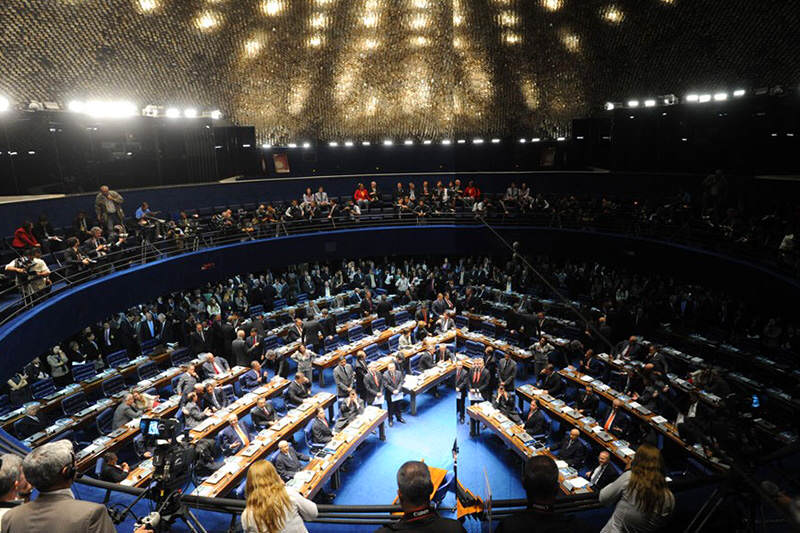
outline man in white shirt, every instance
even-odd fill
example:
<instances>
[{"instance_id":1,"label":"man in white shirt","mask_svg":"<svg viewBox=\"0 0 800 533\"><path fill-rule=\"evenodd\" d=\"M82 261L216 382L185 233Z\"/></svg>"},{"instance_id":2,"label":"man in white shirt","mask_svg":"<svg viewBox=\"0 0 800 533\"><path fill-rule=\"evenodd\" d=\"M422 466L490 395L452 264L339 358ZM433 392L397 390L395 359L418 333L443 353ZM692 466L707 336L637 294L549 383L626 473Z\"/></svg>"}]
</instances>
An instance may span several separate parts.
<instances>
[{"instance_id":1,"label":"man in white shirt","mask_svg":"<svg viewBox=\"0 0 800 533\"><path fill-rule=\"evenodd\" d=\"M600 490L604 487L611 483L617 478L617 473L611 464L610 466L610 454L606 451L601 451L598 456L598 465L593 469L585 473L585 476L596 490Z\"/></svg>"}]
</instances>

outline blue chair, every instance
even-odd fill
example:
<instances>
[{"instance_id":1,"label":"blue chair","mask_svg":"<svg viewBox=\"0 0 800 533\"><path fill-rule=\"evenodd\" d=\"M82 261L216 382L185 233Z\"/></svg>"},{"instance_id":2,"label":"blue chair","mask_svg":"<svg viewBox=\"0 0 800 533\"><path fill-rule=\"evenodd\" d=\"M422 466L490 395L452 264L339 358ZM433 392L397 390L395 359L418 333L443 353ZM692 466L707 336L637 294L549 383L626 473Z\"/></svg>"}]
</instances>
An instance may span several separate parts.
<instances>
[{"instance_id":1,"label":"blue chair","mask_svg":"<svg viewBox=\"0 0 800 533\"><path fill-rule=\"evenodd\" d=\"M93 363L87 363L85 364L73 365L71 369L73 381L77 383L82 381L89 380L94 377L95 377L97 373Z\"/></svg>"},{"instance_id":2,"label":"blue chair","mask_svg":"<svg viewBox=\"0 0 800 533\"><path fill-rule=\"evenodd\" d=\"M235 394L233 385L229 384L221 387L220 389L223 393L225 399L228 404L235 402L237 398L236 394Z\"/></svg>"},{"instance_id":3,"label":"blue chair","mask_svg":"<svg viewBox=\"0 0 800 533\"><path fill-rule=\"evenodd\" d=\"M56 388L54 382L52 378L46 378L32 383L30 387L33 399L42 399L56 392Z\"/></svg>"},{"instance_id":4,"label":"blue chair","mask_svg":"<svg viewBox=\"0 0 800 533\"><path fill-rule=\"evenodd\" d=\"M114 368L125 365L130 361L127 355L127 351L125 349L117 351L111 353L106 356L106 363L110 368Z\"/></svg>"},{"instance_id":5,"label":"blue chair","mask_svg":"<svg viewBox=\"0 0 800 533\"><path fill-rule=\"evenodd\" d=\"M70 416L88 406L87 399L84 392L78 392L62 400L61 403L62 410L65 416Z\"/></svg>"},{"instance_id":6,"label":"blue chair","mask_svg":"<svg viewBox=\"0 0 800 533\"><path fill-rule=\"evenodd\" d=\"M298 304L308 302L308 294L303 292L298 294L296 300Z\"/></svg>"},{"instance_id":7,"label":"blue chair","mask_svg":"<svg viewBox=\"0 0 800 533\"><path fill-rule=\"evenodd\" d=\"M170 389L172 394L176 394L176 389L178 382L183 374L181 373L180 373L170 379Z\"/></svg>"},{"instance_id":8,"label":"blue chair","mask_svg":"<svg viewBox=\"0 0 800 533\"><path fill-rule=\"evenodd\" d=\"M378 358L379 354L378 345L374 343L364 347L364 351L367 357L365 358L369 361L372 361Z\"/></svg>"},{"instance_id":9,"label":"blue chair","mask_svg":"<svg viewBox=\"0 0 800 533\"><path fill-rule=\"evenodd\" d=\"M274 349L278 348L279 344L277 335L269 335L263 339L262 343L265 350Z\"/></svg>"},{"instance_id":10,"label":"blue chair","mask_svg":"<svg viewBox=\"0 0 800 533\"><path fill-rule=\"evenodd\" d=\"M388 338L386 345L387 347L386 353L391 353L397 350L399 346L399 342L400 334L395 334Z\"/></svg>"},{"instance_id":11,"label":"blue chair","mask_svg":"<svg viewBox=\"0 0 800 533\"><path fill-rule=\"evenodd\" d=\"M349 313L345 311L335 312L334 316L337 324L340 324L347 321L349 317Z\"/></svg>"},{"instance_id":12,"label":"blue chair","mask_svg":"<svg viewBox=\"0 0 800 533\"><path fill-rule=\"evenodd\" d=\"M373 292L378 296L379 296L387 294L387 293L386 289L378 287L379 288L375 288ZM393 212L393 208L392 210L390 207L389 212Z\"/></svg>"},{"instance_id":13,"label":"blue chair","mask_svg":"<svg viewBox=\"0 0 800 533\"><path fill-rule=\"evenodd\" d=\"M293 403L289 401L288 392L288 387L287 390L282 394L283 402L284 400L284 405L287 411L292 408L296 408L298 404Z\"/></svg>"},{"instance_id":14,"label":"blue chair","mask_svg":"<svg viewBox=\"0 0 800 533\"><path fill-rule=\"evenodd\" d=\"M115 375L101 382L101 389L104 397L111 397L125 389L125 383L124 378L120 375Z\"/></svg>"},{"instance_id":15,"label":"blue chair","mask_svg":"<svg viewBox=\"0 0 800 533\"><path fill-rule=\"evenodd\" d=\"M276 449L276 450L272 452L267 456L267 460L270 462L274 464L277 457L279 453L279 449Z\"/></svg>"},{"instance_id":16,"label":"blue chair","mask_svg":"<svg viewBox=\"0 0 800 533\"><path fill-rule=\"evenodd\" d=\"M179 367L184 364L188 363L191 359L191 354L187 348L179 348L170 353L170 359L172 366Z\"/></svg>"},{"instance_id":17,"label":"blue chair","mask_svg":"<svg viewBox=\"0 0 800 533\"><path fill-rule=\"evenodd\" d=\"M237 499L245 499L246 477L238 484L236 488L232 491L231 496Z\"/></svg>"},{"instance_id":18,"label":"blue chair","mask_svg":"<svg viewBox=\"0 0 800 533\"><path fill-rule=\"evenodd\" d=\"M22 440L30 436L22 433L20 427L24 421L23 419L17 419L12 425L12 431L14 435L17 439Z\"/></svg>"},{"instance_id":19,"label":"blue chair","mask_svg":"<svg viewBox=\"0 0 800 533\"><path fill-rule=\"evenodd\" d=\"M454 319L455 324L458 329L463 329L468 328L468 324L469 324L468 318L462 315L456 315Z\"/></svg>"},{"instance_id":20,"label":"blue chair","mask_svg":"<svg viewBox=\"0 0 800 533\"><path fill-rule=\"evenodd\" d=\"M137 373L140 380L150 379L159 374L159 370L155 362L151 361L147 361L141 365L137 369Z\"/></svg>"},{"instance_id":21,"label":"blue chair","mask_svg":"<svg viewBox=\"0 0 800 533\"><path fill-rule=\"evenodd\" d=\"M444 479L434 494L431 500L434 508L438 508L446 496L447 493L455 490L455 472L447 471Z\"/></svg>"},{"instance_id":22,"label":"blue chair","mask_svg":"<svg viewBox=\"0 0 800 533\"><path fill-rule=\"evenodd\" d=\"M158 339L148 339L150 340L142 341L141 343L141 347L142 353L146 353L150 351L155 347L158 342Z\"/></svg>"},{"instance_id":23,"label":"blue chair","mask_svg":"<svg viewBox=\"0 0 800 533\"><path fill-rule=\"evenodd\" d=\"M325 444L313 442L312 431L313 420L307 424L304 429L304 433L306 444L308 448L311 453L315 453L321 450L325 447Z\"/></svg>"},{"instance_id":24,"label":"blue chair","mask_svg":"<svg viewBox=\"0 0 800 533\"><path fill-rule=\"evenodd\" d=\"M492 338L496 338L496 329L495 325L491 323L486 321L482 321L480 325L480 332L485 335Z\"/></svg>"},{"instance_id":25,"label":"blue chair","mask_svg":"<svg viewBox=\"0 0 800 533\"><path fill-rule=\"evenodd\" d=\"M7 394L2 394L0 397L0 416L5 414L9 412L11 408L9 397Z\"/></svg>"},{"instance_id":26,"label":"blue chair","mask_svg":"<svg viewBox=\"0 0 800 533\"><path fill-rule=\"evenodd\" d=\"M340 344L340 340L338 335L333 335L331 339L324 339L324 346L325 352L331 351L337 348Z\"/></svg>"},{"instance_id":27,"label":"blue chair","mask_svg":"<svg viewBox=\"0 0 800 533\"><path fill-rule=\"evenodd\" d=\"M273 306L275 310L279 310L284 308L287 306L287 302L285 298L281 298L274 300Z\"/></svg>"},{"instance_id":28,"label":"blue chair","mask_svg":"<svg viewBox=\"0 0 800 533\"><path fill-rule=\"evenodd\" d=\"M99 457L96 462L95 465L94 473L97 479L99 480L101 475L102 470L105 461L103 457Z\"/></svg>"},{"instance_id":29,"label":"blue chair","mask_svg":"<svg viewBox=\"0 0 800 533\"><path fill-rule=\"evenodd\" d=\"M143 437L141 434L134 435L133 442L132 442L135 455L140 460L144 458L145 449Z\"/></svg>"},{"instance_id":30,"label":"blue chair","mask_svg":"<svg viewBox=\"0 0 800 533\"><path fill-rule=\"evenodd\" d=\"M249 312L251 316L255 316L261 314L264 310L263 305L259 304L258 305L254 305L250 306L249 311Z\"/></svg>"},{"instance_id":31,"label":"blue chair","mask_svg":"<svg viewBox=\"0 0 800 533\"><path fill-rule=\"evenodd\" d=\"M224 452L221 447L221 438L222 432L218 432L215 436L214 441L215 446L215 450L220 453L224 453Z\"/></svg>"},{"instance_id":32,"label":"blue chair","mask_svg":"<svg viewBox=\"0 0 800 533\"><path fill-rule=\"evenodd\" d=\"M348 330L347 333L349 342L353 342L361 339L365 336L362 325L356 325Z\"/></svg>"},{"instance_id":33,"label":"blue chair","mask_svg":"<svg viewBox=\"0 0 800 533\"><path fill-rule=\"evenodd\" d=\"M410 317L409 313L405 310L401 310L396 313L394 317L395 319L395 324L399 325L402 324L410 319Z\"/></svg>"},{"instance_id":34,"label":"blue chair","mask_svg":"<svg viewBox=\"0 0 800 533\"><path fill-rule=\"evenodd\" d=\"M114 407L109 407L101 412L96 418L96 425L99 435L106 435L110 433L114 428L112 427L113 419Z\"/></svg>"},{"instance_id":35,"label":"blue chair","mask_svg":"<svg viewBox=\"0 0 800 533\"><path fill-rule=\"evenodd\" d=\"M381 317L376 319L372 321L371 325L373 333L385 330L387 328L385 319Z\"/></svg>"},{"instance_id":36,"label":"blue chair","mask_svg":"<svg viewBox=\"0 0 800 533\"><path fill-rule=\"evenodd\" d=\"M473 341L467 340L465 344L465 351L469 357L475 357L482 356L484 352L484 348L483 344Z\"/></svg>"}]
</instances>

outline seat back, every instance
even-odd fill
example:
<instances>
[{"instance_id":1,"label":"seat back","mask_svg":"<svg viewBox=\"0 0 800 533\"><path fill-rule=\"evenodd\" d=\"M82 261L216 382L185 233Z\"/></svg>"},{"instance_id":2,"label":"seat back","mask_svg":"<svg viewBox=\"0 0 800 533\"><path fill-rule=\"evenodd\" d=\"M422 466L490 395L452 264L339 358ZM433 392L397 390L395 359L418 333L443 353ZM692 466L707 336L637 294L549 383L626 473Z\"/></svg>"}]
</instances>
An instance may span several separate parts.
<instances>
[{"instance_id":1,"label":"seat back","mask_svg":"<svg viewBox=\"0 0 800 533\"><path fill-rule=\"evenodd\" d=\"M349 316L349 313L345 311L335 312L334 316L337 324L340 324L347 321Z\"/></svg>"},{"instance_id":2,"label":"seat back","mask_svg":"<svg viewBox=\"0 0 800 533\"><path fill-rule=\"evenodd\" d=\"M70 416L87 406L87 402L85 393L81 391L69 396L61 401L62 410L65 416Z\"/></svg>"},{"instance_id":3,"label":"seat back","mask_svg":"<svg viewBox=\"0 0 800 533\"><path fill-rule=\"evenodd\" d=\"M473 357L482 356L484 351L483 344L473 341L467 340L465 344L467 356Z\"/></svg>"},{"instance_id":4,"label":"seat back","mask_svg":"<svg viewBox=\"0 0 800 533\"><path fill-rule=\"evenodd\" d=\"M275 310L283 309L287 306L287 302L285 298L279 298L275 300L273 306Z\"/></svg>"},{"instance_id":5,"label":"seat back","mask_svg":"<svg viewBox=\"0 0 800 533\"><path fill-rule=\"evenodd\" d=\"M115 375L101 382L101 387L104 397L111 397L116 394L125 389L125 385L124 378L120 375Z\"/></svg>"},{"instance_id":6,"label":"seat back","mask_svg":"<svg viewBox=\"0 0 800 533\"><path fill-rule=\"evenodd\" d=\"M137 368L137 373L140 380L148 379L152 378L158 374L159 370L155 362L149 361L144 363Z\"/></svg>"},{"instance_id":7,"label":"seat back","mask_svg":"<svg viewBox=\"0 0 800 533\"><path fill-rule=\"evenodd\" d=\"M235 394L233 384L229 384L221 387L221 389L228 404L235 402L237 399Z\"/></svg>"},{"instance_id":8,"label":"seat back","mask_svg":"<svg viewBox=\"0 0 800 533\"><path fill-rule=\"evenodd\" d=\"M106 356L106 362L109 367L114 368L121 366L128 363L129 359L127 355L127 350L123 349L111 353Z\"/></svg>"},{"instance_id":9,"label":"seat back","mask_svg":"<svg viewBox=\"0 0 800 533\"><path fill-rule=\"evenodd\" d=\"M486 321L482 321L480 325L480 332L487 336L494 338L496 335L496 329L495 325L491 323Z\"/></svg>"},{"instance_id":10,"label":"seat back","mask_svg":"<svg viewBox=\"0 0 800 533\"><path fill-rule=\"evenodd\" d=\"M46 379L39 380L31 384L30 388L34 399L41 399L55 392L56 390L54 382L52 378L44 378Z\"/></svg>"},{"instance_id":11,"label":"seat back","mask_svg":"<svg viewBox=\"0 0 800 533\"><path fill-rule=\"evenodd\" d=\"M152 349L159 342L158 339L149 339L141 342L141 347L142 353L146 353Z\"/></svg>"},{"instance_id":12,"label":"seat back","mask_svg":"<svg viewBox=\"0 0 800 533\"><path fill-rule=\"evenodd\" d=\"M362 325L356 325L348 330L347 335L348 333L348 339L350 342L357 341L361 339L365 336Z\"/></svg>"},{"instance_id":13,"label":"seat back","mask_svg":"<svg viewBox=\"0 0 800 533\"><path fill-rule=\"evenodd\" d=\"M188 348L179 348L170 353L170 359L172 366L178 367L189 362L191 359L191 355Z\"/></svg>"},{"instance_id":14,"label":"seat back","mask_svg":"<svg viewBox=\"0 0 800 533\"><path fill-rule=\"evenodd\" d=\"M275 335L269 335L264 338L262 342L265 350L274 349L279 346L278 337Z\"/></svg>"},{"instance_id":15,"label":"seat back","mask_svg":"<svg viewBox=\"0 0 800 533\"><path fill-rule=\"evenodd\" d=\"M272 463L274 464L279 452L279 450L275 450L268 455L267 460Z\"/></svg>"},{"instance_id":16,"label":"seat back","mask_svg":"<svg viewBox=\"0 0 800 533\"><path fill-rule=\"evenodd\" d=\"M381 317L376 319L372 321L371 325L372 329L373 332L377 332L385 330L387 328L385 319Z\"/></svg>"},{"instance_id":17,"label":"seat back","mask_svg":"<svg viewBox=\"0 0 800 533\"><path fill-rule=\"evenodd\" d=\"M0 397L0 416L5 414L9 412L11 408L9 397L7 394L2 394Z\"/></svg>"},{"instance_id":18,"label":"seat back","mask_svg":"<svg viewBox=\"0 0 800 533\"><path fill-rule=\"evenodd\" d=\"M399 342L400 334L395 334L390 337L387 341L387 347L389 352L393 352L397 350L399 346Z\"/></svg>"},{"instance_id":19,"label":"seat back","mask_svg":"<svg viewBox=\"0 0 800 533\"><path fill-rule=\"evenodd\" d=\"M308 294L304 292L297 294L296 300L298 304L307 302L308 300Z\"/></svg>"},{"instance_id":20,"label":"seat back","mask_svg":"<svg viewBox=\"0 0 800 533\"><path fill-rule=\"evenodd\" d=\"M369 345L364 348L364 352L366 353L367 359L369 361L376 360L379 355L378 345L374 343Z\"/></svg>"},{"instance_id":21,"label":"seat back","mask_svg":"<svg viewBox=\"0 0 800 533\"><path fill-rule=\"evenodd\" d=\"M468 324L469 324L468 318L462 315L456 315L454 319L455 324L458 329L463 329L468 328Z\"/></svg>"},{"instance_id":22,"label":"seat back","mask_svg":"<svg viewBox=\"0 0 800 533\"><path fill-rule=\"evenodd\" d=\"M99 479L100 479L101 474L103 466L104 466L105 459L103 457L99 457L96 462L95 465L94 473L98 480Z\"/></svg>"},{"instance_id":23,"label":"seat back","mask_svg":"<svg viewBox=\"0 0 800 533\"><path fill-rule=\"evenodd\" d=\"M93 363L87 363L85 364L73 365L71 369L73 377L73 379L76 383L79 382L90 379L96 376L97 373Z\"/></svg>"},{"instance_id":24,"label":"seat back","mask_svg":"<svg viewBox=\"0 0 800 533\"><path fill-rule=\"evenodd\" d=\"M310 449L316 444L313 441L312 430L313 420L305 426L303 431L307 447Z\"/></svg>"},{"instance_id":25,"label":"seat back","mask_svg":"<svg viewBox=\"0 0 800 533\"><path fill-rule=\"evenodd\" d=\"M215 436L214 440L215 446L215 450L221 452L223 451L221 447L221 437L222 433L220 430Z\"/></svg>"},{"instance_id":26,"label":"seat back","mask_svg":"<svg viewBox=\"0 0 800 533\"><path fill-rule=\"evenodd\" d=\"M395 319L395 324L398 325L402 324L410 319L410 317L409 313L405 310L401 310L396 313L394 317Z\"/></svg>"},{"instance_id":27,"label":"seat back","mask_svg":"<svg viewBox=\"0 0 800 533\"><path fill-rule=\"evenodd\" d=\"M96 425L99 435L106 435L112 431L113 416L114 408L110 407L101 412L96 419Z\"/></svg>"},{"instance_id":28,"label":"seat back","mask_svg":"<svg viewBox=\"0 0 800 533\"><path fill-rule=\"evenodd\" d=\"M338 335L333 335L331 339L325 338L324 343L324 347L326 352L331 351L336 348L340 344L340 340Z\"/></svg>"}]
</instances>

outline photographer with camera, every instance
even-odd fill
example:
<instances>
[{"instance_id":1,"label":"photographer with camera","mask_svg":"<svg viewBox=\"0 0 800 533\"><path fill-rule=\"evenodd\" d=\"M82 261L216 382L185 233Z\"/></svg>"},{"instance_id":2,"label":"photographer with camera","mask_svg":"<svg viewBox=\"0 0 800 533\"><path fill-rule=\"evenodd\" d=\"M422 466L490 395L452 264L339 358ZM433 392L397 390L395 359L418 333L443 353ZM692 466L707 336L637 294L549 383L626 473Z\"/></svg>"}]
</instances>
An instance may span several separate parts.
<instances>
[{"instance_id":1,"label":"photographer with camera","mask_svg":"<svg viewBox=\"0 0 800 533\"><path fill-rule=\"evenodd\" d=\"M27 304L38 293L45 290L51 283L49 278L50 271L46 264L41 258L41 248L33 247L25 250L23 255L15 259L5 266L5 272L14 272L16 284Z\"/></svg>"}]
</instances>

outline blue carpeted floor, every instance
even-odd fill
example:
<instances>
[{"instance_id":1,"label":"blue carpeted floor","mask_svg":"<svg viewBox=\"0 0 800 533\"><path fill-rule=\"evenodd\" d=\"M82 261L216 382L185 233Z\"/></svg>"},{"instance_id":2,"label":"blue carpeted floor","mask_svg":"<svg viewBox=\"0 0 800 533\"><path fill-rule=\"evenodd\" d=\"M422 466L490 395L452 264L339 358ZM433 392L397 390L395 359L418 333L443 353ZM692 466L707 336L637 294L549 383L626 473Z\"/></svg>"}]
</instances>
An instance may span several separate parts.
<instances>
[{"instance_id":1,"label":"blue carpeted floor","mask_svg":"<svg viewBox=\"0 0 800 533\"><path fill-rule=\"evenodd\" d=\"M441 397L436 399L429 392L418 398L418 411L416 416L405 413L406 424L395 423L394 427L387 427L387 439L382 443L375 434L357 450L341 476L341 485L336 491L335 504L345 505L390 504L396 496L395 471L406 460L420 459L431 465L449 470L453 468L452 449L456 437L459 445L458 476L461 483L482 498L486 498L490 490L494 499L524 498L524 494L519 477L521 462L517 455L506 448L498 438L485 430L477 439L469 436L468 424L458 424L455 412L455 392L440 386ZM226 532L230 524L230 515L198 511L197 515L207 531ZM310 523L307 528L312 532L359 532L374 531L375 526L360 526ZM682 513L690 516L692 510L701 505L708 491L695 491L698 495L679 500ZM596 525L599 531L612 509L602 509L582 514L583 519ZM102 502L103 495L100 491L78 486L79 497ZM110 505L128 504L133 498L112 494ZM137 516L150 512L150 504L140 502L133 509ZM121 532L132 531L133 520L129 519L117 528ZM473 520L465 523L469 532L481 530L481 525ZM443 508L453 508L456 502L451 493L444 501ZM173 531L188 531L184 524L178 523L173 527ZM324 390L335 392L331 383ZM297 442L303 442L298 433ZM315 382L314 391L319 390ZM451 516L446 510L443 515Z\"/></svg>"}]
</instances>

